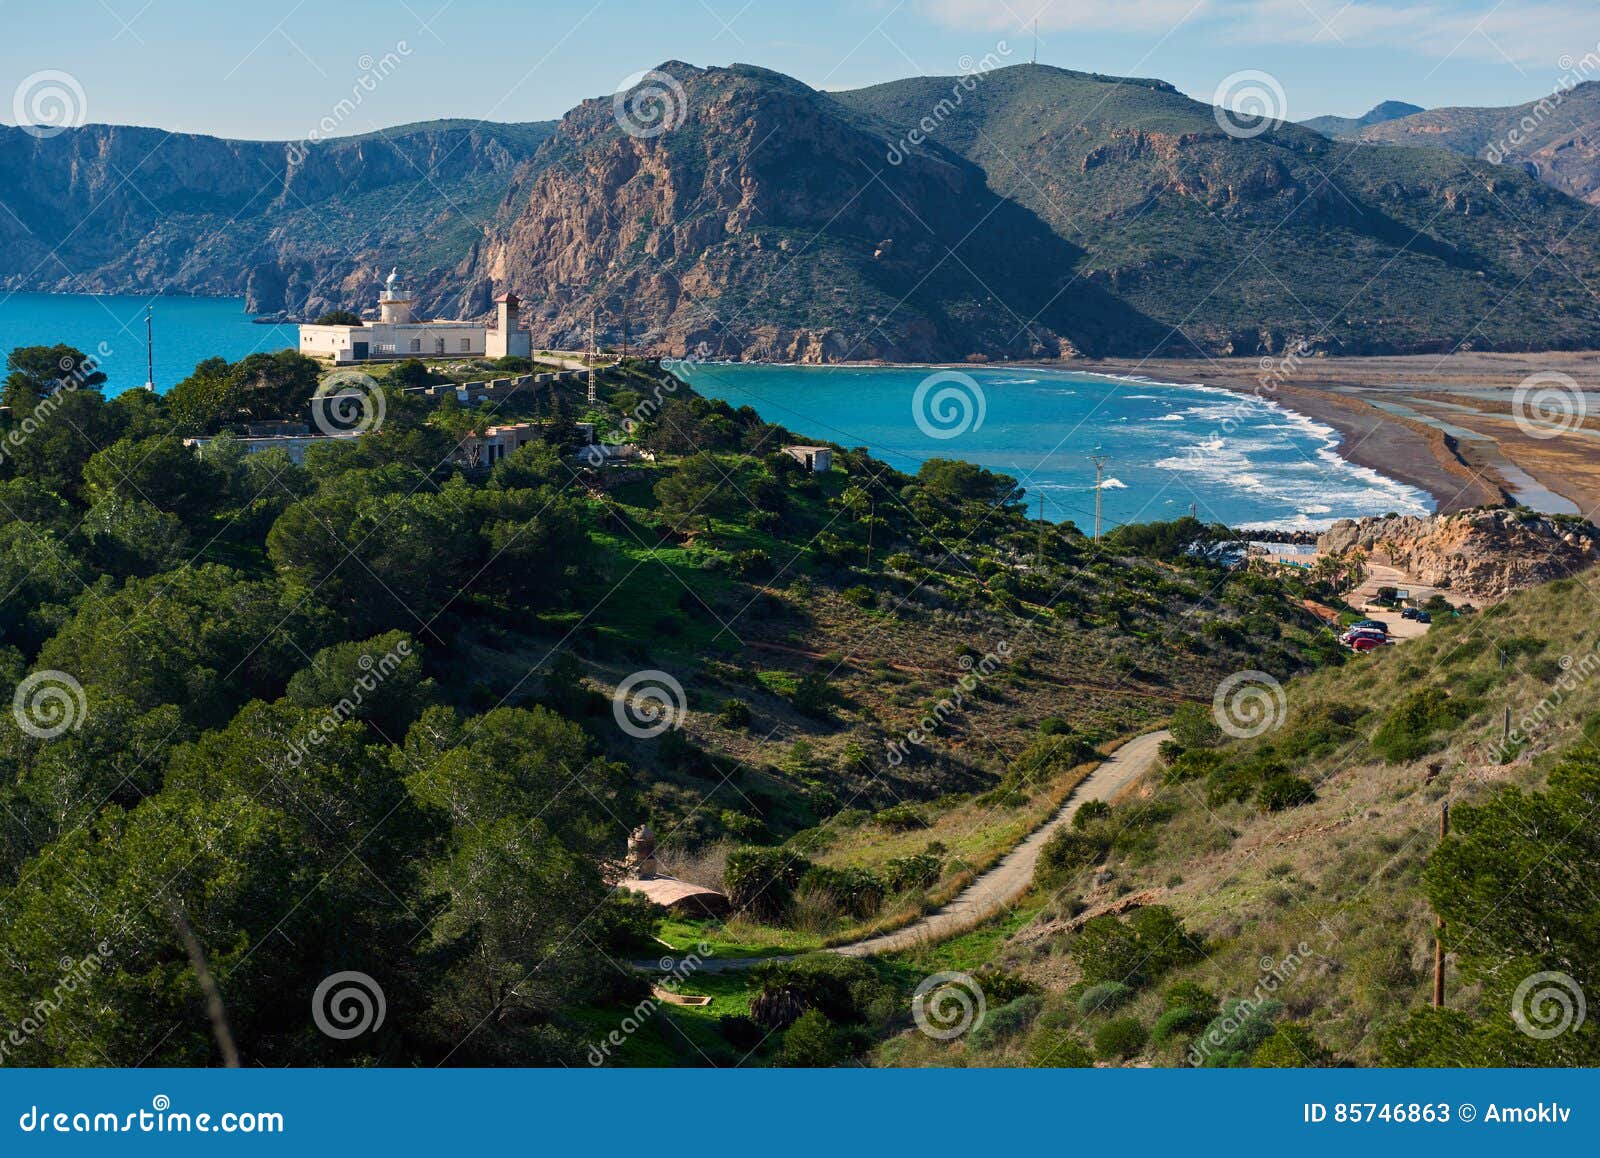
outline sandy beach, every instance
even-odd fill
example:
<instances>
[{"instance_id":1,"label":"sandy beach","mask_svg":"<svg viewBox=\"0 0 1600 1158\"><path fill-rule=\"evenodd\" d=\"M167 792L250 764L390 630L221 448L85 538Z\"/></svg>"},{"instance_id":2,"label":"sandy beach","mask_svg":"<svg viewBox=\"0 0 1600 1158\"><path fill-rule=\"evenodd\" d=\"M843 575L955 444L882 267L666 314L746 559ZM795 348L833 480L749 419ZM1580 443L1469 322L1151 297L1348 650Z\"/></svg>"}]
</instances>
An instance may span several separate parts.
<instances>
[{"instance_id":1,"label":"sandy beach","mask_svg":"<svg viewBox=\"0 0 1600 1158\"><path fill-rule=\"evenodd\" d=\"M1259 358L1061 361L1039 363L1048 367L1223 387L1274 401L1333 428L1342 436L1338 452L1349 460L1430 492L1442 513L1511 500L1554 513L1593 515L1600 509L1600 352L1516 354L1466 352L1447 356L1309 358L1289 365ZM1513 401L1517 387L1535 374L1564 374L1578 385L1578 419L1569 429L1530 428L1514 419Z\"/></svg>"}]
</instances>

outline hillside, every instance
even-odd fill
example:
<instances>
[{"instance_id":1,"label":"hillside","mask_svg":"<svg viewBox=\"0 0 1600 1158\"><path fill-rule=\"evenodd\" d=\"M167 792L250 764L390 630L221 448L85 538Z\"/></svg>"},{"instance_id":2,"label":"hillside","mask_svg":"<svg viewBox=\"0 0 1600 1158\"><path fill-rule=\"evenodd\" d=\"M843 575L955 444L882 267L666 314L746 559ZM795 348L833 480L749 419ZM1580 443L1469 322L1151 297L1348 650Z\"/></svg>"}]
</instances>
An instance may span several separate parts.
<instances>
[{"instance_id":1,"label":"hillside","mask_svg":"<svg viewBox=\"0 0 1600 1158\"><path fill-rule=\"evenodd\" d=\"M1463 107L1434 109L1360 129L1360 140L1391 145L1435 147L1524 168L1554 188L1591 203L1600 203L1600 82L1589 81L1525 104L1511 107Z\"/></svg>"},{"instance_id":2,"label":"hillside","mask_svg":"<svg viewBox=\"0 0 1600 1158\"><path fill-rule=\"evenodd\" d=\"M1594 1065L1600 1054L1595 1030L1536 1036L1518 1032L1509 1013L1524 977L1554 971L1592 993L1597 979L1592 878L1600 859L1590 822L1600 770L1595 754L1600 698L1588 587L1593 571L1515 594L1476 616L1437 620L1425 638L1288 681L1256 738L1232 740L1218 731L1208 712L1179 713L1165 773L1048 851L1034 895L1008 924L905 960L905 971L985 968L1034 994L984 1035L943 1046L913 1032L893 1037L879 1055L885 1063L1084 1065L1094 1057L1112 1064L1399 1065ZM1446 1010L1429 1012L1436 913L1446 915ZM1154 968L1126 954L1159 928L1172 938ZM1453 835L1440 851L1440 810L1450 803Z\"/></svg>"},{"instance_id":3,"label":"hillside","mask_svg":"<svg viewBox=\"0 0 1600 1158\"><path fill-rule=\"evenodd\" d=\"M980 77L932 134L933 148L954 150L986 169L993 190L1027 207L1086 252L1075 286L1103 288L1169 328L1159 352L1254 353L1280 351L1299 337L1335 354L1446 350L1460 343L1508 349L1586 346L1600 340L1600 310L1580 284L1594 265L1600 231L1580 204L1520 173L1435 149L1377 149L1331 140L1297 125L1261 126L1259 135L1240 140L1221 131L1211 109L1158 82L1120 81L1027 64ZM837 95L840 100L900 125L911 125L952 92L953 78L918 78ZM1579 279L1553 268L1569 262Z\"/></svg>"},{"instance_id":4,"label":"hillside","mask_svg":"<svg viewBox=\"0 0 1600 1158\"><path fill-rule=\"evenodd\" d=\"M1358 134L1364 128L1425 111L1422 107L1398 100L1383 101L1359 117L1345 117L1330 115L1310 119L1300 122L1305 127L1334 138L1343 138Z\"/></svg>"},{"instance_id":5,"label":"hillside","mask_svg":"<svg viewBox=\"0 0 1600 1158\"><path fill-rule=\"evenodd\" d=\"M206 363L164 395L52 389L84 355L60 346L13 351L0 421L12 452L0 464L0 667L17 709L0 717L1 1018L20 1025L63 956L95 956L98 976L6 1057L17 1064L214 1064L218 1050L183 929L204 947L245 1064L582 1064L584 1047L648 994L644 981L615 965L681 932L662 912L610 889L630 831L648 821L674 869L745 889L748 913L727 929L691 929L728 953L813 948L868 923L903 921L960 886L1054 808L1098 749L1149 727L1245 663L1287 675L1328 657L1329 644L1292 583L1267 582L1182 553L1200 524L1123 529L1096 545L1071 526L1034 522L1013 480L945 459L907 475L842 446L823 475L778 451L795 436L695 393L651 362L608 368L592 408L581 391L546 386L477 413L387 389L379 430L314 446L298 466L281 449L247 456L233 439L248 417L305 417L319 368L293 352ZM393 1012L381 1032L346 1041L284 1014L332 973L355 970L376 982ZM539 435L486 470L456 454L487 422L536 421ZM577 419L651 450L654 459L596 472L578 455ZM177 435L216 436L199 455Z\"/></svg>"},{"instance_id":6,"label":"hillside","mask_svg":"<svg viewBox=\"0 0 1600 1158\"><path fill-rule=\"evenodd\" d=\"M436 121L302 146L295 143L228 140L144 128L90 125L42 138L11 126L0 126L0 162L9 213L0 216L0 281L6 289L63 292L162 292L245 296L252 311L287 309L301 316L369 301L372 287L393 264L404 265L426 308L454 308L462 292L460 264L503 195L517 164L531 157L552 126Z\"/></svg>"},{"instance_id":7,"label":"hillside","mask_svg":"<svg viewBox=\"0 0 1600 1158\"><path fill-rule=\"evenodd\" d=\"M517 287L532 296L535 343L568 347L586 340L592 312L600 314L608 340L619 341L625 302L634 339L661 352L790 361L961 359L969 354L1057 357L1147 339L1154 328L1108 294L1089 285L1067 289L1082 252L1017 204L996 198L975 166L941 150L918 151L898 166L884 162L898 134L892 127L783 75L747 66L708 70L670 61L656 71L674 78L666 129L658 133L627 133L611 99L587 100L563 118L550 142L512 188L498 224L471 269L472 280Z\"/></svg>"}]
</instances>

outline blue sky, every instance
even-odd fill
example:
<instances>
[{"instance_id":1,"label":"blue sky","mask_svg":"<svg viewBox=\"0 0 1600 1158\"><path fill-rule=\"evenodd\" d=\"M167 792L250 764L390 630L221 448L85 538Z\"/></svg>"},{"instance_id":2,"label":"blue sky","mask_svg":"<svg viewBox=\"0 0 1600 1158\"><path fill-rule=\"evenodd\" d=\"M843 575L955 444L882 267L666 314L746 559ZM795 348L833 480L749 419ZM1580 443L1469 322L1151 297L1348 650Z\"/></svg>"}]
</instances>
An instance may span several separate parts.
<instances>
[{"instance_id":1,"label":"blue sky","mask_svg":"<svg viewBox=\"0 0 1600 1158\"><path fill-rule=\"evenodd\" d=\"M626 78L670 58L699 64L758 63L822 88L854 87L918 73L951 74L988 55L1020 63L1031 52L1030 22L1039 19L1042 62L1111 74L1158 76L1207 101L1226 77L1242 70L1265 70L1281 82L1292 120L1330 112L1353 115L1389 97L1426 105L1519 103L1549 93L1573 61L1600 50L1600 7L1590 0L1007 0L542 0L533 4L472 0L0 0L7 35L0 44L0 119L16 123L18 102L3 97L46 69L70 74L81 90L86 119L242 137L298 139L313 131L374 65L387 72L337 124L336 135L443 116L509 121L554 118L582 98L610 93Z\"/></svg>"}]
</instances>

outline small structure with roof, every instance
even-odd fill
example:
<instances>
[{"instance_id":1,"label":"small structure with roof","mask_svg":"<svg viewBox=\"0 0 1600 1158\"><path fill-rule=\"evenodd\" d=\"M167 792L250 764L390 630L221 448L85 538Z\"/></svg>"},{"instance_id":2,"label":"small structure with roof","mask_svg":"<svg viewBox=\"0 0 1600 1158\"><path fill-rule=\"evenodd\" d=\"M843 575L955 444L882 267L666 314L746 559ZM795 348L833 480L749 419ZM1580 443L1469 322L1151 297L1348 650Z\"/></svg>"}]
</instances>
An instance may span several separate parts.
<instances>
[{"instance_id":1,"label":"small structure with roof","mask_svg":"<svg viewBox=\"0 0 1600 1158\"><path fill-rule=\"evenodd\" d=\"M677 914L689 916L724 916L732 909L728 897L720 891L659 874L656 856L656 834L646 823L630 833L626 866L627 876L616 884L617 890L641 893L653 902Z\"/></svg>"},{"instance_id":2,"label":"small structure with roof","mask_svg":"<svg viewBox=\"0 0 1600 1158\"><path fill-rule=\"evenodd\" d=\"M829 447L819 446L792 445L783 447L782 451L815 473L826 473L831 470L833 450Z\"/></svg>"},{"instance_id":3,"label":"small structure with roof","mask_svg":"<svg viewBox=\"0 0 1600 1158\"><path fill-rule=\"evenodd\" d=\"M413 310L416 300L403 285L397 268L391 271L378 297L378 318L358 325L331 325L309 324L299 326L299 353L340 364L431 357L477 357L530 356L532 336L520 327L520 298L509 292L496 297L496 319L493 327L465 320L416 320Z\"/></svg>"}]
</instances>

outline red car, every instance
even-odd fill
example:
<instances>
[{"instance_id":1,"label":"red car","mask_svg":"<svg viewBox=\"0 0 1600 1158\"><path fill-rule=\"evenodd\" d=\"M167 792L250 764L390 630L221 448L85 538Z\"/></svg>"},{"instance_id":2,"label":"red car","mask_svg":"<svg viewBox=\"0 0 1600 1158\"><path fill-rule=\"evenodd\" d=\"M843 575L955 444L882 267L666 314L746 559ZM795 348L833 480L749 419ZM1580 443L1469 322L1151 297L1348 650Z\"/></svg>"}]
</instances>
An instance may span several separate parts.
<instances>
[{"instance_id":1,"label":"red car","mask_svg":"<svg viewBox=\"0 0 1600 1158\"><path fill-rule=\"evenodd\" d=\"M1386 641L1369 636L1363 635L1351 639L1348 644L1351 649L1358 652L1364 652L1377 649L1386 645Z\"/></svg>"}]
</instances>

